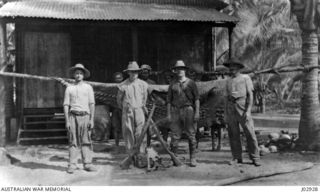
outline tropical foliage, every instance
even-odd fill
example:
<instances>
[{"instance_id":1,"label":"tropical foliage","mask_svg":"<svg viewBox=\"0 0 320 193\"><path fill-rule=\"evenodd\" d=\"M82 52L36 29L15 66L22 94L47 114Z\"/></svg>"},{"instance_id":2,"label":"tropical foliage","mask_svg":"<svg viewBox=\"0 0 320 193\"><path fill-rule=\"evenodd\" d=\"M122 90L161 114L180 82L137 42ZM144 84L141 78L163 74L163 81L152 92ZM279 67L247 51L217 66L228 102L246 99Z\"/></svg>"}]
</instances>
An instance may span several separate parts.
<instances>
[{"instance_id":1,"label":"tropical foliage","mask_svg":"<svg viewBox=\"0 0 320 193\"><path fill-rule=\"evenodd\" d=\"M232 36L233 45L233 51L232 55L238 58L245 63L250 70L259 70L267 68L289 66L296 66L301 64L301 32L298 24L295 18L290 11L290 2L286 0L234 0L224 11L231 15L237 16L240 20L235 29ZM292 91L299 88L299 81L301 77L300 73L295 73L277 74L268 74L260 75L256 79L268 85L270 90L273 91L277 101L282 104L284 100L289 100L292 96L301 97L298 95L292 95ZM228 41L226 29L218 29L218 56L228 50ZM227 54L218 61L220 64L227 59Z\"/></svg>"}]
</instances>

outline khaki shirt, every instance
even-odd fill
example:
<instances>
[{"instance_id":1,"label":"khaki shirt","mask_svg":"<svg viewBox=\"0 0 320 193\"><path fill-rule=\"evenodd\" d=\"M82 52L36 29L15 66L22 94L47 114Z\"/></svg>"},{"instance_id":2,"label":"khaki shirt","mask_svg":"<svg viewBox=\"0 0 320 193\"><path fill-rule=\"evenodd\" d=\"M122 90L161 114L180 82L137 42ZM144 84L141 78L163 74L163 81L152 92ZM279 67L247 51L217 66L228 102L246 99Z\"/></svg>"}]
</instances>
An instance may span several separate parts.
<instances>
[{"instance_id":1,"label":"khaki shirt","mask_svg":"<svg viewBox=\"0 0 320 193\"><path fill-rule=\"evenodd\" d=\"M194 106L196 100L199 100L199 94L197 86L194 81L188 78L186 78L186 80L182 82L180 82L177 80L173 81L170 85L168 89L167 99L167 103L171 104L172 106L180 108L181 107L190 106Z\"/></svg>"},{"instance_id":2,"label":"khaki shirt","mask_svg":"<svg viewBox=\"0 0 320 193\"><path fill-rule=\"evenodd\" d=\"M123 109L132 108L140 108L146 105L148 94L148 84L144 81L137 79L136 80L132 82L127 79L119 85L119 90L117 96L117 102L119 106Z\"/></svg>"},{"instance_id":3,"label":"khaki shirt","mask_svg":"<svg viewBox=\"0 0 320 193\"><path fill-rule=\"evenodd\" d=\"M82 82L83 83L75 84L69 84L65 91L64 101L63 106L70 106L70 111L74 110L75 111L82 111L86 112L90 114L89 104L95 104L94 94L92 86L86 83Z\"/></svg>"}]
</instances>

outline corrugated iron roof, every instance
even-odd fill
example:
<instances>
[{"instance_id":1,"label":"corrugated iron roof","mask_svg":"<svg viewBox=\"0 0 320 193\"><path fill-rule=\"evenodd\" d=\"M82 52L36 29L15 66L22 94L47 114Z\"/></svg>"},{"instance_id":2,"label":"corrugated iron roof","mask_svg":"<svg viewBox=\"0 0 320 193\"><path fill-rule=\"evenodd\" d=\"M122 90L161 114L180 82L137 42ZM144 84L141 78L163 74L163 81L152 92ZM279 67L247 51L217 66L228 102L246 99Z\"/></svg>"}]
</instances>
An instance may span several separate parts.
<instances>
[{"instance_id":1,"label":"corrugated iron roof","mask_svg":"<svg viewBox=\"0 0 320 193\"><path fill-rule=\"evenodd\" d=\"M219 10L220 10L228 6L230 0L81 0L82 2L86 1L88 2L92 1L97 2L122 2L131 3L150 4L157 4L180 5L187 6L202 7L213 8ZM20 1L29 1L27 0L7 0L7 2ZM71 1L75 1L77 0L73 0Z\"/></svg>"},{"instance_id":2,"label":"corrugated iron roof","mask_svg":"<svg viewBox=\"0 0 320 193\"><path fill-rule=\"evenodd\" d=\"M122 2L133 3L152 4L157 4L162 5L160 4L176 5L191 6L198 7L202 7L213 8L219 10L223 9L224 8L228 5L227 1L230 1L228 0L84 0L87 1L92 1L111 2Z\"/></svg>"},{"instance_id":3,"label":"corrugated iron roof","mask_svg":"<svg viewBox=\"0 0 320 193\"><path fill-rule=\"evenodd\" d=\"M163 20L180 21L195 21L218 22L236 22L238 19L210 8L176 5L160 4L131 3L125 2L103 1L70 0L21 0L6 3L3 7L0 8L0 17L25 17L44 18L65 19L88 20L128 20L151 21Z\"/></svg>"}]
</instances>

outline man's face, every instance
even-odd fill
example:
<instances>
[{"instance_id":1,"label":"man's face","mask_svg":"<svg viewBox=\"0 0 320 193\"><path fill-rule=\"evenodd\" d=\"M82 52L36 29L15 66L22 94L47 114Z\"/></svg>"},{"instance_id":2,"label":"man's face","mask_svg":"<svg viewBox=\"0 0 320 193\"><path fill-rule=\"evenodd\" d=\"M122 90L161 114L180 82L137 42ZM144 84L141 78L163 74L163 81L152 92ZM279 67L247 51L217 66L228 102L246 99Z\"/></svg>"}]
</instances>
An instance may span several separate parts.
<instances>
[{"instance_id":1,"label":"man's face","mask_svg":"<svg viewBox=\"0 0 320 193\"><path fill-rule=\"evenodd\" d=\"M132 81L138 78L138 74L140 74L136 71L130 71L128 72L129 78L131 81Z\"/></svg>"},{"instance_id":2,"label":"man's face","mask_svg":"<svg viewBox=\"0 0 320 193\"><path fill-rule=\"evenodd\" d=\"M82 81L84 77L84 73L83 70L78 69L76 70L75 70L74 74L74 78L76 81L77 82Z\"/></svg>"},{"instance_id":3,"label":"man's face","mask_svg":"<svg viewBox=\"0 0 320 193\"><path fill-rule=\"evenodd\" d=\"M175 69L174 71L177 75L179 77L184 77L186 72L185 69L180 68L182 69L177 68L179 69Z\"/></svg>"},{"instance_id":4,"label":"man's face","mask_svg":"<svg viewBox=\"0 0 320 193\"><path fill-rule=\"evenodd\" d=\"M148 79L150 72L149 74L149 70L143 70L141 73L141 77L144 79Z\"/></svg>"},{"instance_id":5,"label":"man's face","mask_svg":"<svg viewBox=\"0 0 320 193\"><path fill-rule=\"evenodd\" d=\"M232 63L229 67L229 71L231 75L234 75L240 71L240 68L236 65L232 65Z\"/></svg>"}]
</instances>

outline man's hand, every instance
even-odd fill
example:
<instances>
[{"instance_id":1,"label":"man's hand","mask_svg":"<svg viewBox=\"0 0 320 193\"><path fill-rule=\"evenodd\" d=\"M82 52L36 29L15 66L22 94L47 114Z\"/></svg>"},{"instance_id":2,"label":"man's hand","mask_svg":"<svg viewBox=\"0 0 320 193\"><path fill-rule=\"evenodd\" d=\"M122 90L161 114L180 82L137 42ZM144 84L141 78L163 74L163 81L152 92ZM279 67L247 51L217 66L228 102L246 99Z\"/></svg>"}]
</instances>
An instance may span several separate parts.
<instances>
[{"instance_id":1,"label":"man's hand","mask_svg":"<svg viewBox=\"0 0 320 193\"><path fill-rule=\"evenodd\" d=\"M91 130L93 129L94 125L94 121L92 120L90 120L88 125L88 129Z\"/></svg>"},{"instance_id":2,"label":"man's hand","mask_svg":"<svg viewBox=\"0 0 320 193\"><path fill-rule=\"evenodd\" d=\"M68 131L70 130L70 125L69 121L66 121L65 126Z\"/></svg>"},{"instance_id":3,"label":"man's hand","mask_svg":"<svg viewBox=\"0 0 320 193\"><path fill-rule=\"evenodd\" d=\"M199 121L200 117L199 111L198 113L197 111L194 115L194 121L197 122Z\"/></svg>"}]
</instances>

